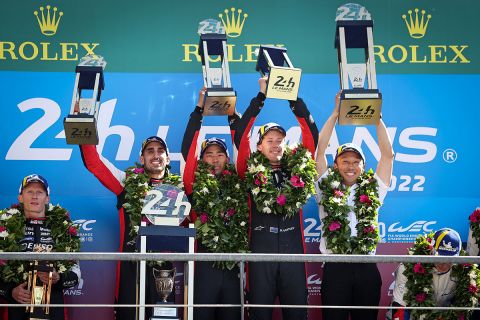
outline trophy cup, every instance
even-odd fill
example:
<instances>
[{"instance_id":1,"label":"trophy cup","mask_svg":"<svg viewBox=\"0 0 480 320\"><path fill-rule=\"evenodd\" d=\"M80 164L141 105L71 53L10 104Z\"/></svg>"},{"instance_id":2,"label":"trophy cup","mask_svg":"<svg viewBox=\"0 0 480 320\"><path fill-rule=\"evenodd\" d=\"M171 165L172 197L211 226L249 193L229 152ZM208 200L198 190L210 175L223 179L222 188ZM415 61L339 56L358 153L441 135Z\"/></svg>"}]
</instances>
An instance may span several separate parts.
<instances>
[{"instance_id":1,"label":"trophy cup","mask_svg":"<svg viewBox=\"0 0 480 320\"><path fill-rule=\"evenodd\" d=\"M340 83L342 91L340 99L340 109L338 121L339 125L365 125L378 124L380 117L382 101L382 96L377 87L376 73L375 69L373 35L373 22L370 14L364 7L357 4L349 3L338 8L336 16L336 23L335 46L337 50L340 76ZM347 50L350 54L350 60L347 60ZM351 61L360 63L349 63Z\"/></svg>"},{"instance_id":2,"label":"trophy cup","mask_svg":"<svg viewBox=\"0 0 480 320\"><path fill-rule=\"evenodd\" d=\"M67 144L74 144L78 145L85 144L98 144L98 134L96 125L101 94L104 87L104 79L103 72L107 63L101 56L95 55L87 55L81 59L75 70L76 76L71 105L70 114L64 120L64 127ZM94 91L91 98L82 97L82 92L87 90Z\"/></svg>"},{"instance_id":3,"label":"trophy cup","mask_svg":"<svg viewBox=\"0 0 480 320\"><path fill-rule=\"evenodd\" d=\"M155 282L155 286L157 294L161 300L155 303L159 306L153 308L153 315L149 320L156 320L177 318L177 308L173 307L168 307L168 305L173 303L167 301L168 297L170 296L173 291L174 287L174 280L176 272L176 269L166 270L160 270L154 267L152 268L153 276Z\"/></svg>"},{"instance_id":4,"label":"trophy cup","mask_svg":"<svg viewBox=\"0 0 480 320\"><path fill-rule=\"evenodd\" d=\"M207 116L214 115L233 115L235 111L236 97L236 93L231 85L229 67L227 55L227 40L224 28L218 20L211 19L200 22L198 32L200 36L200 41L198 49L198 53L201 57L204 84L206 91L203 111L203 115Z\"/></svg>"},{"instance_id":5,"label":"trophy cup","mask_svg":"<svg viewBox=\"0 0 480 320\"><path fill-rule=\"evenodd\" d=\"M32 306L25 307L27 311L29 320L46 320L50 319L49 312L49 306L43 307L35 307L34 305L46 304L46 305L50 304L50 300L52 285L52 274L54 269L53 264L43 263L39 263L38 261L30 262L30 266L28 274L27 289L31 294L31 299L30 303ZM49 276L48 284L44 284L38 277L38 272L48 272Z\"/></svg>"},{"instance_id":6,"label":"trophy cup","mask_svg":"<svg viewBox=\"0 0 480 320\"><path fill-rule=\"evenodd\" d=\"M290 100L297 100L302 69L294 68L287 54L287 49L281 47L261 45L259 49L257 60L256 70L261 73L262 77L268 75L266 97L270 98Z\"/></svg>"}]
</instances>

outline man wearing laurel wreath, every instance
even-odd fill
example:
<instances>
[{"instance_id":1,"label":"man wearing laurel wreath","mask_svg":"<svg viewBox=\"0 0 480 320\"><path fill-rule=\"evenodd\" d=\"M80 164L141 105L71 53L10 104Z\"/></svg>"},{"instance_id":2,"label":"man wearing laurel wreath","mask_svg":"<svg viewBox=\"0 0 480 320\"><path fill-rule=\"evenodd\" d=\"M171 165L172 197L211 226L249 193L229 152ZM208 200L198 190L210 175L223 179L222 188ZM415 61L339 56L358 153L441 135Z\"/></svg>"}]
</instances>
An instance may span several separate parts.
<instances>
[{"instance_id":1,"label":"man wearing laurel wreath","mask_svg":"<svg viewBox=\"0 0 480 320\"><path fill-rule=\"evenodd\" d=\"M246 193L243 181L238 177L235 167L231 165L227 146L224 141L217 138L210 138L202 141L199 157L197 143L203 119L202 109L205 93L205 88L200 91L197 106L190 116L182 142L182 154L186 162L183 177L185 189L193 208L190 212L190 220L195 223L197 231L196 252L229 253L244 253L248 251L248 211ZM199 261L195 263L194 304L241 304L238 262L220 262ZM228 307L220 308L196 307L194 311L194 320L220 320L224 319L239 320L241 316L241 309ZM236 114L228 117L232 138L234 134L233 122L240 117Z\"/></svg>"},{"instance_id":2,"label":"man wearing laurel wreath","mask_svg":"<svg viewBox=\"0 0 480 320\"><path fill-rule=\"evenodd\" d=\"M298 121L302 132L302 145L292 149L285 145L286 131L278 124L270 123L260 127L256 152L250 154L250 132L254 122L264 105L267 84L265 76L259 80L260 91L250 104L236 127L235 140L238 151L237 168L240 176L245 176L249 196L250 222L250 250L254 253L285 254L304 254L302 207L314 191L313 185L316 172L312 155L316 148L318 134L318 130L305 104L302 99L289 102L290 108ZM277 296L281 304L294 305L307 305L306 269L304 263L253 262L248 264L248 300L250 304L274 304ZM283 319L307 319L307 311L304 307L297 308L282 308ZM249 313L252 320L262 319L271 320L273 308L250 308Z\"/></svg>"},{"instance_id":3,"label":"man wearing laurel wreath","mask_svg":"<svg viewBox=\"0 0 480 320\"><path fill-rule=\"evenodd\" d=\"M35 252L64 251L74 252L80 250L80 241L77 235L77 228L72 224L68 212L59 206L50 205L50 190L46 179L39 175L33 174L24 178L20 186L18 198L20 205L0 211L0 251ZM0 265L0 297L4 298L8 303L17 304L31 304L31 290L27 290L27 281L29 261L20 261L16 260L6 261L1 260ZM63 289L67 289L77 285L81 277L80 269L78 263L73 261L60 261L53 264L54 268L50 279L49 272L38 271L37 276L42 284L48 285L51 280L51 290L49 299L47 292L43 292L46 298L46 304L60 304L65 303L63 297ZM7 320L21 320L28 317L25 307L9 307L7 313ZM49 308L49 320L64 320L66 309L60 307Z\"/></svg>"},{"instance_id":4,"label":"man wearing laurel wreath","mask_svg":"<svg viewBox=\"0 0 480 320\"><path fill-rule=\"evenodd\" d=\"M103 185L117 196L117 205L120 222L120 252L135 252L135 241L142 218L143 198L149 190L162 183L177 186L181 184L181 177L170 173L169 166L170 160L167 146L164 140L157 136L151 136L143 141L140 152L140 167L131 167L124 171L117 168L110 162L98 153L95 145L81 145L80 148L84 165ZM115 304L137 304L136 296L137 266L136 262L126 261L118 261L117 266L115 300ZM155 303L156 291L152 272L147 272L146 287L146 303ZM120 320L130 320L136 318L136 308L117 307L115 311L115 319ZM148 318L152 308L146 308L146 318ZM167 269L172 269L169 261Z\"/></svg>"},{"instance_id":5,"label":"man wearing laurel wreath","mask_svg":"<svg viewBox=\"0 0 480 320\"><path fill-rule=\"evenodd\" d=\"M379 240L378 225L378 211L385 197L391 179L394 156L392 145L385 125L381 118L376 128L380 156L375 173L371 169L365 172L365 157L360 147L350 143L342 145L336 151L333 167L328 167L326 153L339 113L340 93L336 97L336 104L332 113L325 123L319 135L318 149L316 160L319 178L315 185L317 192L316 197L319 204L319 212L322 225L322 236L320 244L320 250L322 254L375 254L376 246ZM380 300L381 277L376 264L350 263L325 263L322 284L322 305L344 305L377 306ZM356 320L377 319L378 310L374 309L335 309L323 308L322 312L324 320L347 320L350 313L350 320Z\"/></svg>"}]
</instances>

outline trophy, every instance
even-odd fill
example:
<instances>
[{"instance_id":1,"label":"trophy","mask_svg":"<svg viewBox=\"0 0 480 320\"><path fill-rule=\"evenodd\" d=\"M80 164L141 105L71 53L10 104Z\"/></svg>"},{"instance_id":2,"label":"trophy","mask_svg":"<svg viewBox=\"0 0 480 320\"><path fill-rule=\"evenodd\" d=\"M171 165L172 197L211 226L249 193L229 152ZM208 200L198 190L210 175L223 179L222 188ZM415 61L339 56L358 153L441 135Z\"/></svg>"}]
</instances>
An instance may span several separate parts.
<instances>
[{"instance_id":1,"label":"trophy","mask_svg":"<svg viewBox=\"0 0 480 320\"><path fill-rule=\"evenodd\" d=\"M262 77L268 75L266 97L270 98L290 100L297 100L302 69L294 68L287 54L287 49L281 47L261 45L258 52L256 70L261 73Z\"/></svg>"},{"instance_id":2,"label":"trophy","mask_svg":"<svg viewBox=\"0 0 480 320\"><path fill-rule=\"evenodd\" d=\"M39 263L38 260L30 263L29 273L28 271L27 289L31 294L31 299L30 304L33 306L27 306L26 308L28 315L28 320L45 320L50 319L49 312L49 306L43 307L35 307L35 305L46 304L46 305L50 304L50 300L52 285L52 274L54 269L53 264L43 263ZM48 272L49 276L48 284L44 284L38 277L38 272Z\"/></svg>"},{"instance_id":3,"label":"trophy","mask_svg":"<svg viewBox=\"0 0 480 320\"><path fill-rule=\"evenodd\" d=\"M70 113L64 120L64 128L67 143L80 145L85 144L98 144L98 134L96 125L101 94L104 87L104 79L103 72L107 63L101 56L95 55L87 55L81 59L75 70L76 74L71 106ZM92 97L82 97L82 92L93 91Z\"/></svg>"},{"instance_id":4,"label":"trophy","mask_svg":"<svg viewBox=\"0 0 480 320\"><path fill-rule=\"evenodd\" d=\"M200 36L200 41L198 49L198 53L201 58L204 83L206 90L203 112L204 116L217 115L233 115L235 111L236 97L236 93L231 85L229 67L227 55L227 40L225 30L219 21L211 19L200 22L198 32Z\"/></svg>"},{"instance_id":5,"label":"trophy","mask_svg":"<svg viewBox=\"0 0 480 320\"><path fill-rule=\"evenodd\" d=\"M340 76L340 83L342 91L340 99L340 108L338 122L341 125L368 125L379 123L382 101L382 96L377 87L376 73L375 69L373 35L373 22L370 14L364 7L357 4L349 3L338 8L336 16L336 23L335 46L337 50ZM349 54L349 58L347 61L347 50Z\"/></svg>"},{"instance_id":6,"label":"trophy","mask_svg":"<svg viewBox=\"0 0 480 320\"><path fill-rule=\"evenodd\" d=\"M153 308L153 315L149 320L155 320L177 318L177 308L173 307L168 307L168 305L173 303L167 301L167 299L171 294L174 290L174 280L176 272L175 268L170 270L160 270L154 267L152 268L153 276L155 282L155 286L157 294L161 300L155 303L159 306Z\"/></svg>"}]
</instances>

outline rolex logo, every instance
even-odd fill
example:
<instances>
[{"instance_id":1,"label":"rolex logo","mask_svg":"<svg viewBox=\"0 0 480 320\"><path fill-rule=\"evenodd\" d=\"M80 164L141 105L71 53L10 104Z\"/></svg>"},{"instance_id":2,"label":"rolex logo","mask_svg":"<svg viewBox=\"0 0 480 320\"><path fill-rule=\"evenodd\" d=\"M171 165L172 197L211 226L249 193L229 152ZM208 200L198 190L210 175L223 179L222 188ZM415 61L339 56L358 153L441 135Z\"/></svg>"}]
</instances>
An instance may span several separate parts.
<instances>
[{"instance_id":1,"label":"rolex logo","mask_svg":"<svg viewBox=\"0 0 480 320\"><path fill-rule=\"evenodd\" d=\"M408 10L409 19L407 19L407 15L401 15L406 24L410 35L413 38L421 38L425 35L429 20L430 20L431 16L432 15L428 14L425 22L425 15L426 11L421 9L421 17L419 17L419 9L415 7L415 17L412 16L412 10Z\"/></svg>"},{"instance_id":2,"label":"rolex logo","mask_svg":"<svg viewBox=\"0 0 480 320\"><path fill-rule=\"evenodd\" d=\"M59 11L57 16L57 11L58 11L57 7L53 7L53 13L51 13L51 6L47 4L46 9L46 14L43 6L39 8L40 12L34 11L34 14L36 17L42 33L47 36L53 36L57 31L58 26L61 18L63 16L63 12Z\"/></svg>"},{"instance_id":3,"label":"rolex logo","mask_svg":"<svg viewBox=\"0 0 480 320\"><path fill-rule=\"evenodd\" d=\"M241 35L242 31L245 21L248 16L245 12L242 16L242 9L235 10L237 9L231 7L230 11L227 9L224 10L224 14L220 12L219 16L225 28L227 36L235 38Z\"/></svg>"}]
</instances>

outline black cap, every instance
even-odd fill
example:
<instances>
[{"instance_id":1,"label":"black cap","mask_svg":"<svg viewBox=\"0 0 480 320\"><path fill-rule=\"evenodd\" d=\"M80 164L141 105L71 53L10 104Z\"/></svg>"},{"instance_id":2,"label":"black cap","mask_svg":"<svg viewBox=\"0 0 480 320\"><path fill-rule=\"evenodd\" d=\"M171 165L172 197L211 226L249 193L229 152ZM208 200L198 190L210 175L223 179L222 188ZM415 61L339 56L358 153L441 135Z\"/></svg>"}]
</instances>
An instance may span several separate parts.
<instances>
[{"instance_id":1,"label":"black cap","mask_svg":"<svg viewBox=\"0 0 480 320\"><path fill-rule=\"evenodd\" d=\"M142 142L142 145L140 155L142 155L147 145L152 142L159 142L161 146L165 149L167 155L168 157L168 148L164 140L161 138L157 136L152 136L150 137L149 137Z\"/></svg>"},{"instance_id":2,"label":"black cap","mask_svg":"<svg viewBox=\"0 0 480 320\"><path fill-rule=\"evenodd\" d=\"M212 138L210 138L203 141L201 145L200 158L201 159L202 158L204 153L209 146L216 145L220 147L223 150L227 157L229 156L228 152L227 147L224 141L218 138L214 137Z\"/></svg>"},{"instance_id":3,"label":"black cap","mask_svg":"<svg viewBox=\"0 0 480 320\"><path fill-rule=\"evenodd\" d=\"M23 190L31 183L35 183L33 182L39 183L42 185L48 196L50 193L50 191L47 180L43 177L37 174L32 174L30 175L29 175L24 178L23 179L19 189L19 194L22 194Z\"/></svg>"}]
</instances>

